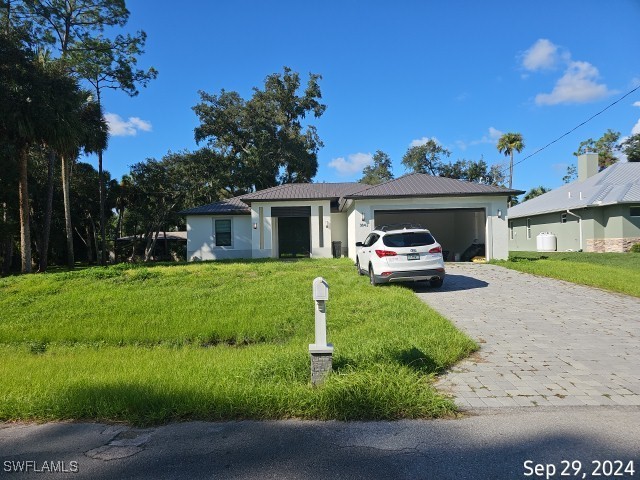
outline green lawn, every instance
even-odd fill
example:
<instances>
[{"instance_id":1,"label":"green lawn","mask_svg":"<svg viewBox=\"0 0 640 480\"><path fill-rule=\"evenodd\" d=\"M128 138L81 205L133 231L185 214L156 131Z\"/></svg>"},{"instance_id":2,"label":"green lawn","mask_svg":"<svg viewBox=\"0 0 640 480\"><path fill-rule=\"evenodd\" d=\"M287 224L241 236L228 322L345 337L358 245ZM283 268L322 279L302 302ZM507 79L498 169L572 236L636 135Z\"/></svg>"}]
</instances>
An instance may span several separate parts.
<instances>
[{"instance_id":1,"label":"green lawn","mask_svg":"<svg viewBox=\"0 0 640 480\"><path fill-rule=\"evenodd\" d=\"M566 252L541 253L537 252L514 252L510 253L509 261L496 261L492 263L516 270L537 275L546 276L584 285L593 286L612 291L640 297L640 253L600 253Z\"/></svg>"},{"instance_id":2,"label":"green lawn","mask_svg":"<svg viewBox=\"0 0 640 480\"><path fill-rule=\"evenodd\" d=\"M420 301L411 290L400 286L372 288L365 277L358 277L350 259L326 260L225 262L156 266L122 265L64 273L19 276L0 279L0 420L86 419L104 421L125 421L139 425L187 419L212 420L249 418L382 419L432 417L454 414L455 406L431 386L435 375L477 348L471 340ZM321 388L311 387L308 343L313 343L314 321L311 285L314 277L323 275L330 285L330 300L327 307L329 341L335 345L334 370Z\"/></svg>"}]
</instances>

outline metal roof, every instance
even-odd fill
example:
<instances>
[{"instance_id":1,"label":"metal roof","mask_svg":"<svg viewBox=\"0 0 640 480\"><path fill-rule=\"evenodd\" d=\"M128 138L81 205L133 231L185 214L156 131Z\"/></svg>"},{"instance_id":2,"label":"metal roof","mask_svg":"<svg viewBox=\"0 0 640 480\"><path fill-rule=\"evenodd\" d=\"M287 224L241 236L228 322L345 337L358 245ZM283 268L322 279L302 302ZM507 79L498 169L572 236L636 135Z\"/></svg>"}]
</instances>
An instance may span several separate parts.
<instances>
[{"instance_id":1,"label":"metal roof","mask_svg":"<svg viewBox=\"0 0 640 480\"><path fill-rule=\"evenodd\" d=\"M525 192L518 190L510 190L506 188L423 174L413 173L375 186L354 182L332 183L297 183L280 185L252 193L189 209L178 212L184 215L226 215L247 214L251 212L249 205L253 202L265 201L272 202L295 200L336 200L342 209L348 199L416 197L461 196L494 195L502 196L517 195Z\"/></svg>"},{"instance_id":2,"label":"metal roof","mask_svg":"<svg viewBox=\"0 0 640 480\"><path fill-rule=\"evenodd\" d=\"M258 191L241 197L244 202L250 204L255 201L276 201L299 200L311 200L338 199L347 195L358 191L368 187L368 185L352 182L344 183L300 183L286 184Z\"/></svg>"},{"instance_id":3,"label":"metal roof","mask_svg":"<svg viewBox=\"0 0 640 480\"><path fill-rule=\"evenodd\" d=\"M634 162L619 162L583 181L575 181L515 206L511 207L508 212L509 218L517 218L572 209L603 206L621 203L640 203L640 163Z\"/></svg>"},{"instance_id":4,"label":"metal roof","mask_svg":"<svg viewBox=\"0 0 640 480\"><path fill-rule=\"evenodd\" d=\"M347 194L346 198L354 199L375 198L421 197L454 196L497 195L502 196L517 195L525 192L507 188L430 175L418 173L411 173L375 186L371 186L351 194Z\"/></svg>"},{"instance_id":5,"label":"metal roof","mask_svg":"<svg viewBox=\"0 0 640 480\"><path fill-rule=\"evenodd\" d=\"M249 215L251 211L248 205L242 201L240 196L222 200L209 204L188 209L179 212L179 214L186 215L240 215L244 214Z\"/></svg>"}]
</instances>

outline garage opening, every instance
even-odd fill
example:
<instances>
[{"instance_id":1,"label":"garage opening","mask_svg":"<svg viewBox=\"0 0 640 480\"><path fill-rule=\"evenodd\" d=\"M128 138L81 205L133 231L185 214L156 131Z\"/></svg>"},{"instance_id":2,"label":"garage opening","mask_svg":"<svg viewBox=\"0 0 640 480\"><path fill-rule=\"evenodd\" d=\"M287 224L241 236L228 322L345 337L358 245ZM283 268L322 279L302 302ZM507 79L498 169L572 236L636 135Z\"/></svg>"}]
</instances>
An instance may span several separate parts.
<instances>
[{"instance_id":1,"label":"garage opening","mask_svg":"<svg viewBox=\"0 0 640 480\"><path fill-rule=\"evenodd\" d=\"M273 207L271 213L272 217L277 219L278 256L281 258L306 258L310 257L311 249L310 221L311 213L311 207Z\"/></svg>"},{"instance_id":2,"label":"garage opening","mask_svg":"<svg viewBox=\"0 0 640 480\"><path fill-rule=\"evenodd\" d=\"M485 209L410 209L406 210L374 210L374 223L376 227L388 224L401 224L405 223L418 224L430 230L436 239L442 246L445 261L469 261L475 256L486 257L486 214Z\"/></svg>"}]
</instances>

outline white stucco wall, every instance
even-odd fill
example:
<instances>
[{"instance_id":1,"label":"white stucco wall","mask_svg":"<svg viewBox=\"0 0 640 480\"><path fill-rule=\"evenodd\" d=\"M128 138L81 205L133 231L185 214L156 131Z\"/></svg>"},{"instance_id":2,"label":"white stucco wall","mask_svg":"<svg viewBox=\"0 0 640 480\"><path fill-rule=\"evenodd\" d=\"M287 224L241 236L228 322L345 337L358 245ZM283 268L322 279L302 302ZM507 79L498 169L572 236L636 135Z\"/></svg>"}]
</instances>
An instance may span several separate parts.
<instances>
[{"instance_id":1,"label":"white stucco wall","mask_svg":"<svg viewBox=\"0 0 640 480\"><path fill-rule=\"evenodd\" d=\"M313 258L328 258L332 256L331 242L335 240L343 241L343 252L355 261L356 250L355 243L364 240L374 227L374 211L379 210L478 208L486 211L485 239L487 259L506 259L508 255L508 228L505 216L507 209L506 197L445 197L432 199L417 198L403 199L368 199L352 201L345 212L331 213L329 200L319 201L254 202L251 206L251 216L244 215L228 216L187 216L187 257L189 261L234 258L278 258L277 218L271 218L271 206L311 206L310 226L311 242L311 253ZM213 219L232 219L233 246L229 247L214 247ZM322 223L319 217L319 206L323 209ZM320 246L320 231L322 227L323 247ZM502 213L502 219L496 215L499 209ZM262 206L262 221L260 221L260 210ZM262 243L260 236L262 230Z\"/></svg>"},{"instance_id":2,"label":"white stucco wall","mask_svg":"<svg viewBox=\"0 0 640 480\"><path fill-rule=\"evenodd\" d=\"M348 212L349 250L349 257L355 261L355 242L362 242L373 229L374 225L374 211L379 210L436 209L469 208L484 209L486 213L485 238L487 259L508 259L508 230L505 218L507 210L507 197L483 197L452 197L430 198L382 199L370 199L356 200ZM498 219L497 210L501 211L502 216Z\"/></svg>"},{"instance_id":3,"label":"white stucco wall","mask_svg":"<svg viewBox=\"0 0 640 480\"><path fill-rule=\"evenodd\" d=\"M248 215L226 216L217 216L200 215L196 216L187 216L187 261L226 259L247 258L252 258L251 243L251 219ZM232 231L232 245L224 247L215 246L214 231L214 223L215 219L230 219Z\"/></svg>"},{"instance_id":4,"label":"white stucco wall","mask_svg":"<svg viewBox=\"0 0 640 480\"><path fill-rule=\"evenodd\" d=\"M324 200L312 201L306 200L298 201L264 202L251 202L251 228L254 223L259 227L252 230L252 238L253 258L278 258L278 218L271 218L271 207L298 207L307 206L311 207L310 229L311 245L311 256L315 258L331 258L331 243L333 236L333 223L330 211L330 200ZM260 210L261 206L263 214L262 218L263 240L263 249L260 248ZM319 207L322 207L322 225L320 224ZM320 244L320 231L321 227L323 239L322 248Z\"/></svg>"},{"instance_id":5,"label":"white stucco wall","mask_svg":"<svg viewBox=\"0 0 640 480\"><path fill-rule=\"evenodd\" d=\"M331 213L330 217L331 229L331 241L338 241L342 242L342 256L346 256L348 249L348 217L347 212L342 212L338 213Z\"/></svg>"}]
</instances>

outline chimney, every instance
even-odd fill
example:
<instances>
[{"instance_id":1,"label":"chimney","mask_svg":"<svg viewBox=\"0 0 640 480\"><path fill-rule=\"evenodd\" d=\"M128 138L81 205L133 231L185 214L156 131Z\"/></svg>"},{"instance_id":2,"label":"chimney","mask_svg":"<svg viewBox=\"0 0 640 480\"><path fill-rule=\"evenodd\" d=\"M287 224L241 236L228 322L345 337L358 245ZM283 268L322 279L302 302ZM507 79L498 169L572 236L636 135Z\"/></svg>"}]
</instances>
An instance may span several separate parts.
<instances>
[{"instance_id":1,"label":"chimney","mask_svg":"<svg viewBox=\"0 0 640 480\"><path fill-rule=\"evenodd\" d=\"M586 153L578 156L578 179L580 182L584 181L589 178L598 173L598 161L599 155L596 153Z\"/></svg>"}]
</instances>

